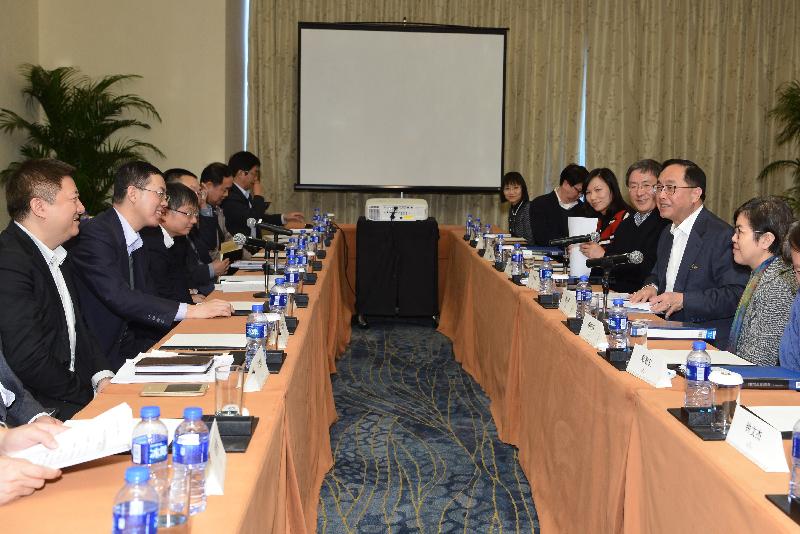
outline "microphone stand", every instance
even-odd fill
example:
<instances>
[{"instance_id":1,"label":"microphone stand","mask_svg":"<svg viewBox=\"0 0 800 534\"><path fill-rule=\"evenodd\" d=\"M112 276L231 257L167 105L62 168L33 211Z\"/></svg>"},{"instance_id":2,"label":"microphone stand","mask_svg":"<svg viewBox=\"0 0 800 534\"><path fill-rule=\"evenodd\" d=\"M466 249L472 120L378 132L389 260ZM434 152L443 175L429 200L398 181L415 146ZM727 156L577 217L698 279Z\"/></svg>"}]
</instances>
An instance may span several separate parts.
<instances>
[{"instance_id":1,"label":"microphone stand","mask_svg":"<svg viewBox=\"0 0 800 534\"><path fill-rule=\"evenodd\" d=\"M265 261L262 266L262 270L264 274L265 286L265 291L261 292L257 292L253 294L253 298L264 299L268 298L269 296L268 280L268 276L270 268L268 261Z\"/></svg>"}]
</instances>

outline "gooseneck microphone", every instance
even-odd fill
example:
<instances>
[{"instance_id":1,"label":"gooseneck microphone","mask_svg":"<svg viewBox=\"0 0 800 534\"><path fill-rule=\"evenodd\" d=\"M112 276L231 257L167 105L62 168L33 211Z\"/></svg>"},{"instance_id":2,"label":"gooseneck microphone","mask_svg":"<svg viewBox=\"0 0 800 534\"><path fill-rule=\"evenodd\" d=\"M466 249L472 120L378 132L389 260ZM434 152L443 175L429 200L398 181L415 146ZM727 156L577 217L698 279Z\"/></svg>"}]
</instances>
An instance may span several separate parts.
<instances>
[{"instance_id":1,"label":"gooseneck microphone","mask_svg":"<svg viewBox=\"0 0 800 534\"><path fill-rule=\"evenodd\" d=\"M285 245L269 241L249 237L237 232L233 237L233 241L240 246L249 246L261 248L270 251L281 250L285 250Z\"/></svg>"},{"instance_id":2,"label":"gooseneck microphone","mask_svg":"<svg viewBox=\"0 0 800 534\"><path fill-rule=\"evenodd\" d=\"M251 228L257 228L261 229L266 230L275 234L289 236L293 235L293 232L281 226L274 225L262 222L253 218L249 218L247 221L247 226Z\"/></svg>"},{"instance_id":3,"label":"gooseneck microphone","mask_svg":"<svg viewBox=\"0 0 800 534\"><path fill-rule=\"evenodd\" d=\"M552 239L549 243L550 246L558 247L565 246L593 241L594 242L598 242L601 235L597 232L593 232L588 234L562 238Z\"/></svg>"},{"instance_id":4,"label":"gooseneck microphone","mask_svg":"<svg viewBox=\"0 0 800 534\"><path fill-rule=\"evenodd\" d=\"M641 264L643 260L643 254L637 250L629 253L607 256L599 258L589 259L585 262L587 267L599 267L610 268L618 265L627 264Z\"/></svg>"}]
</instances>

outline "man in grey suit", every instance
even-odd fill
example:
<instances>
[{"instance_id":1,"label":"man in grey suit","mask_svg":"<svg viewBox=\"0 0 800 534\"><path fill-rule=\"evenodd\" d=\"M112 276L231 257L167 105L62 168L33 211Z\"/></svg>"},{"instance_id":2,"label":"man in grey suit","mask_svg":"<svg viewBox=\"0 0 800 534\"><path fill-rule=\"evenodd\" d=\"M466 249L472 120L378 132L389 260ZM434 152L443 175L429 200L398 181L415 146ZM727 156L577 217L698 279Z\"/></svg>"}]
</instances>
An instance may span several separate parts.
<instances>
[{"instance_id":1,"label":"man in grey suit","mask_svg":"<svg viewBox=\"0 0 800 534\"><path fill-rule=\"evenodd\" d=\"M716 328L718 333L713 345L726 348L733 316L748 279L748 272L733 261L731 246L732 227L704 208L706 174L694 163L688 160L666 160L655 187L657 204L661 216L672 221L672 225L663 230L658 242L656 263L643 288L631 295L631 302L650 302L653 313L663 313L667 319L695 323Z\"/></svg>"}]
</instances>

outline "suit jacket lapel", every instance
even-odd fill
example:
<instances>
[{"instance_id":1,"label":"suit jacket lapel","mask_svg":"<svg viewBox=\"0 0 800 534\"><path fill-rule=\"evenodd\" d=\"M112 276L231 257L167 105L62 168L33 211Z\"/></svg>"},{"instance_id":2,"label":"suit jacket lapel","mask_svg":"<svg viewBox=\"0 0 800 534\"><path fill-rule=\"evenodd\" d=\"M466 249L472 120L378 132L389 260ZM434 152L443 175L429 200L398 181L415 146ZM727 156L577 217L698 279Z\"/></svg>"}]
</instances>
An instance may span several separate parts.
<instances>
[{"instance_id":1,"label":"suit jacket lapel","mask_svg":"<svg viewBox=\"0 0 800 534\"><path fill-rule=\"evenodd\" d=\"M691 230L679 269L676 278L674 289L677 293L684 291L689 272L694 266L694 262L702 247L702 243L706 228L704 224L705 208L698 216Z\"/></svg>"}]
</instances>

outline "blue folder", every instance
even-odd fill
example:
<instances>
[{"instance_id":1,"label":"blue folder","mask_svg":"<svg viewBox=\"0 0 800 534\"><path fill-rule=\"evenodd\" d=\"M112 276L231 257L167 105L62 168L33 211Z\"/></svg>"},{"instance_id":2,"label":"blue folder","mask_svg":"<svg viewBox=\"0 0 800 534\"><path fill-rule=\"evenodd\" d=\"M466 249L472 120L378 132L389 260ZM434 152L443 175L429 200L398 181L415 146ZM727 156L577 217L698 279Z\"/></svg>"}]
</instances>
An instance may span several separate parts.
<instances>
[{"instance_id":1,"label":"blue folder","mask_svg":"<svg viewBox=\"0 0 800 534\"><path fill-rule=\"evenodd\" d=\"M720 366L740 374L743 378L743 387L751 389L781 389L800 390L800 372L786 368L777 366L747 366L725 365L727 366Z\"/></svg>"}]
</instances>

